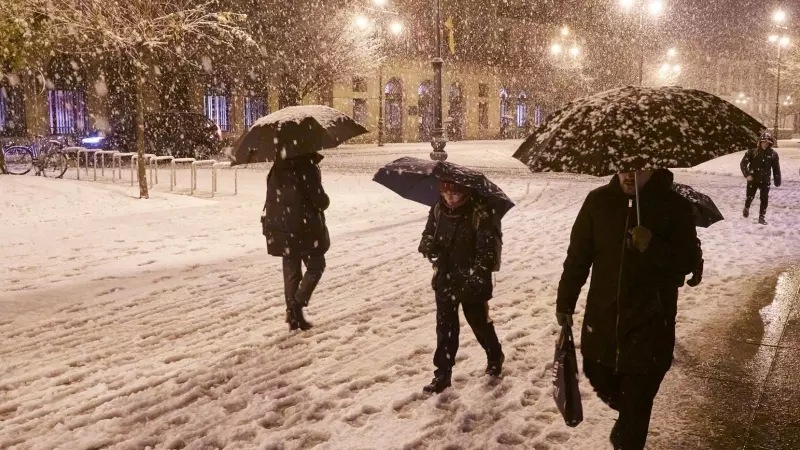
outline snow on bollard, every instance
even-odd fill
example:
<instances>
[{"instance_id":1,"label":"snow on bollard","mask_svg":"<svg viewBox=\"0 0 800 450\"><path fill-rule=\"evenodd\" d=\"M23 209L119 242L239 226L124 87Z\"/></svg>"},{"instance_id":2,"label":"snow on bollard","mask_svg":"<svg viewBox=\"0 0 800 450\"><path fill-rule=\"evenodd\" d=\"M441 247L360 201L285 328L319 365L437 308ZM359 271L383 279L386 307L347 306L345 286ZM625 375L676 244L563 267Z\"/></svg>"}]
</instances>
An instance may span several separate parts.
<instances>
[{"instance_id":1,"label":"snow on bollard","mask_svg":"<svg viewBox=\"0 0 800 450\"><path fill-rule=\"evenodd\" d=\"M215 194L218 189L218 168L231 168L231 162L225 162L217 163L212 166L212 190L211 194L213 199ZM232 169L234 173L234 195L238 195L238 167L233 167Z\"/></svg>"}]
</instances>

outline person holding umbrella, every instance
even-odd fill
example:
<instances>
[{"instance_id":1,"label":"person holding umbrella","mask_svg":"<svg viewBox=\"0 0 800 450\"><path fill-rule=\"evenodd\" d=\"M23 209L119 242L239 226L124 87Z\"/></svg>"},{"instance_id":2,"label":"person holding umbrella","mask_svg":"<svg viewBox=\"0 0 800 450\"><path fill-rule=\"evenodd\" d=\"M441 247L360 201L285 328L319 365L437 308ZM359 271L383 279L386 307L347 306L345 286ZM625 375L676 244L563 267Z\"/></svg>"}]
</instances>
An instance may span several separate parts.
<instances>
[{"instance_id":1,"label":"person holding umbrella","mask_svg":"<svg viewBox=\"0 0 800 450\"><path fill-rule=\"evenodd\" d=\"M646 441L653 402L664 376L672 364L678 291L686 276L694 270L700 257L691 205L671 188L673 176L669 170L662 170L618 174L606 185L591 192L587 197L573 226L563 272L558 289L556 319L561 326L570 326L580 292L591 271L592 277L585 309L581 341L585 373L600 399L620 413L610 437L614 449L630 450L643 449ZM634 206L638 189L639 212Z\"/></svg>"},{"instance_id":2,"label":"person holding umbrella","mask_svg":"<svg viewBox=\"0 0 800 450\"><path fill-rule=\"evenodd\" d=\"M438 203L431 208L418 251L431 260L435 260L432 287L435 292L437 311L436 318L437 347L434 356L435 371L433 380L422 389L427 393L440 393L451 385L451 377L459 342L459 324L458 309L461 304L466 319L487 356L486 374L496 377L500 376L505 357L489 314L488 302L492 297L492 272L499 258L496 245L499 231L494 222L491 211L482 199L468 188L450 181L444 180L439 183L441 197Z\"/></svg>"},{"instance_id":3,"label":"person holding umbrella","mask_svg":"<svg viewBox=\"0 0 800 450\"><path fill-rule=\"evenodd\" d=\"M770 134L764 134L759 138L758 147L747 151L740 164L742 172L747 181L745 206L743 212L743 217L748 218L750 207L757 191L760 191L759 224L766 225L765 215L767 211L772 175L774 175L775 187L781 187L781 174L778 154L773 148L774 140Z\"/></svg>"},{"instance_id":4,"label":"person holding umbrella","mask_svg":"<svg viewBox=\"0 0 800 450\"><path fill-rule=\"evenodd\" d=\"M267 193L261 219L263 233L266 238L268 254L282 258L287 321L291 330L309 330L312 326L302 314L326 268L325 255L331 244L325 216L330 200L322 185L319 164L323 158L317 151L335 147L351 138L369 132L344 113L323 105L304 105L285 108L261 118L238 140L232 153L233 165L272 161L273 165L267 177ZM306 273L302 272L302 265L306 265Z\"/></svg>"}]
</instances>

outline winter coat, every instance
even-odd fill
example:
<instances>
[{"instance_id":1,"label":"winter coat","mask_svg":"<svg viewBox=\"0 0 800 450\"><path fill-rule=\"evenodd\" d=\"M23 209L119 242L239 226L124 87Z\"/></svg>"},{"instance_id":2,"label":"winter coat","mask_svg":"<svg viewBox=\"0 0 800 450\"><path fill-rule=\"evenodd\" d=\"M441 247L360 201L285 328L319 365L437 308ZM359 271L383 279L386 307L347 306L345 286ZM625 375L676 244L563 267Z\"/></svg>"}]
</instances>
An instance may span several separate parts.
<instances>
[{"instance_id":1,"label":"winter coat","mask_svg":"<svg viewBox=\"0 0 800 450\"><path fill-rule=\"evenodd\" d=\"M774 176L775 185L779 187L781 184L781 174L778 154L771 146L764 150L760 147L747 151L743 157L740 165L742 173L745 177L752 176L754 183L770 186L771 182L771 175Z\"/></svg>"},{"instance_id":2,"label":"winter coat","mask_svg":"<svg viewBox=\"0 0 800 450\"><path fill-rule=\"evenodd\" d=\"M591 192L587 197L573 226L568 252L558 290L557 312L572 314L582 288L591 270L592 274L583 323L581 349L585 359L597 362L623 373L644 373L669 369L674 345L678 289L695 266L700 257L692 210L689 202L671 189L673 174L666 170L658 170L640 191L641 224L652 232L653 237L646 251L641 253L631 245L629 231L637 225L635 199L624 193L616 176L606 185Z\"/></svg>"},{"instance_id":3,"label":"winter coat","mask_svg":"<svg viewBox=\"0 0 800 450\"><path fill-rule=\"evenodd\" d=\"M276 162L268 174L263 231L267 241L268 253L273 256L301 256L324 255L330 247L330 240L324 214L330 203L321 183L321 173L318 165L323 156L314 154Z\"/></svg>"},{"instance_id":4,"label":"winter coat","mask_svg":"<svg viewBox=\"0 0 800 450\"><path fill-rule=\"evenodd\" d=\"M451 295L457 302L484 302L490 300L493 294L492 277L492 270L497 259L495 234L497 230L487 210L474 199L470 199L462 206L452 210L440 199L438 225L435 211L437 206L431 208L426 226L420 242L420 251L426 256L435 258L432 288L436 291Z\"/></svg>"}]
</instances>

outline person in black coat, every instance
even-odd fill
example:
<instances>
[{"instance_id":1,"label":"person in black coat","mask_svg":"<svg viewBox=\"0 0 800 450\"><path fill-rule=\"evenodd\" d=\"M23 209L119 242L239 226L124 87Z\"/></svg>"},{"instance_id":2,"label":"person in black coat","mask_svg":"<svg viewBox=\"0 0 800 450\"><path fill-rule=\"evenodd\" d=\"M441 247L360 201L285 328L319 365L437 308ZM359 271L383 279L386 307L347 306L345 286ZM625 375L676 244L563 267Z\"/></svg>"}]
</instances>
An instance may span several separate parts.
<instances>
[{"instance_id":1,"label":"person in black coat","mask_svg":"<svg viewBox=\"0 0 800 450\"><path fill-rule=\"evenodd\" d=\"M319 282L326 267L325 254L330 246L329 232L326 225L324 211L328 208L330 201L322 186L319 164L323 157L317 153L313 153L295 158L276 161L269 173L267 180L267 193L263 216L263 228L269 255L283 258L283 270L287 315L290 330L311 328L311 324L306 321L303 315L303 308L308 305L314 290ZM306 273L302 274L302 264L306 265Z\"/></svg>"},{"instance_id":2,"label":"person in black coat","mask_svg":"<svg viewBox=\"0 0 800 450\"><path fill-rule=\"evenodd\" d=\"M687 275L695 269L700 256L692 209L688 202L671 189L673 174L666 170L638 172L641 224L637 225L634 173L613 176L609 184L593 191L588 195L573 226L563 272L558 289L556 318L561 326L570 326L579 295L591 271L591 282L586 303L581 338L584 372L601 399L620 414L610 438L614 449L644 449L653 402L661 383L673 360L678 290Z\"/></svg>"},{"instance_id":3,"label":"person in black coat","mask_svg":"<svg viewBox=\"0 0 800 450\"><path fill-rule=\"evenodd\" d=\"M492 270L498 258L496 244L499 230L485 205L465 187L444 181L440 184L441 198L438 204L431 208L428 220L419 245L419 252L431 260L435 260L432 287L435 292L437 311L437 346L434 356L435 369L433 381L422 389L427 393L440 393L451 385L451 376L459 344L459 324L458 309L461 304L466 319L487 356L486 374L496 377L500 375L505 357L489 314L488 302L492 297Z\"/></svg>"},{"instance_id":4,"label":"person in black coat","mask_svg":"<svg viewBox=\"0 0 800 450\"><path fill-rule=\"evenodd\" d=\"M748 218L750 207L757 191L760 191L760 200L759 223L766 226L765 214L767 210L772 176L774 175L775 187L781 187L781 174L778 153L773 149L774 141L770 135L764 135L759 140L758 148L746 152L740 164L742 173L747 180L746 198L743 216Z\"/></svg>"}]
</instances>

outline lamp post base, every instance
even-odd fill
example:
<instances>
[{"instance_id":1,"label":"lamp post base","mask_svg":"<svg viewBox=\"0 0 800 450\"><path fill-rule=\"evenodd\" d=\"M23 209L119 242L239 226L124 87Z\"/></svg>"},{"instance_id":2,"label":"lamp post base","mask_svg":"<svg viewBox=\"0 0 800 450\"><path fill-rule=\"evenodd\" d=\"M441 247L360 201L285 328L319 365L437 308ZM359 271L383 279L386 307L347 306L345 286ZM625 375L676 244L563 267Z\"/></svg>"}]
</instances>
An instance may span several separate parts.
<instances>
[{"instance_id":1,"label":"lamp post base","mask_svg":"<svg viewBox=\"0 0 800 450\"><path fill-rule=\"evenodd\" d=\"M447 141L444 137L444 129L436 129L431 141L431 145L433 150L430 154L431 160L438 161L444 161L448 159L448 155L445 149Z\"/></svg>"}]
</instances>

